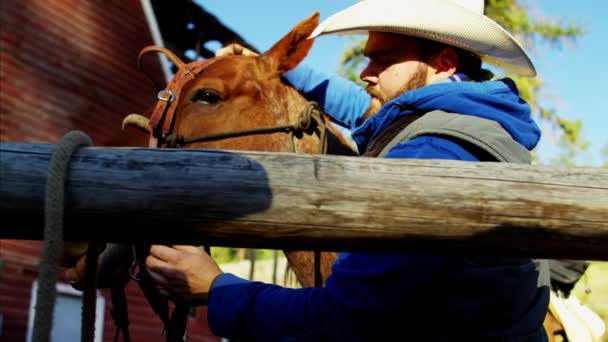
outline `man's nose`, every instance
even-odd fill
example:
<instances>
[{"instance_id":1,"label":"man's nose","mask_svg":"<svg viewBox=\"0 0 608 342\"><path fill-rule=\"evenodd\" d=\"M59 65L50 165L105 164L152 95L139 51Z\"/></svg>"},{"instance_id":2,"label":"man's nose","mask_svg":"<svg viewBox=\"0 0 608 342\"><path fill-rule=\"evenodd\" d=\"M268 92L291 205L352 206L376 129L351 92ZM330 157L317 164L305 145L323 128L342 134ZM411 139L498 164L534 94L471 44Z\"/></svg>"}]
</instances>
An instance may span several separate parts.
<instances>
[{"instance_id":1,"label":"man's nose","mask_svg":"<svg viewBox=\"0 0 608 342\"><path fill-rule=\"evenodd\" d=\"M378 83L378 78L376 74L370 66L369 64L363 70L360 74L360 79L366 83L374 85Z\"/></svg>"}]
</instances>

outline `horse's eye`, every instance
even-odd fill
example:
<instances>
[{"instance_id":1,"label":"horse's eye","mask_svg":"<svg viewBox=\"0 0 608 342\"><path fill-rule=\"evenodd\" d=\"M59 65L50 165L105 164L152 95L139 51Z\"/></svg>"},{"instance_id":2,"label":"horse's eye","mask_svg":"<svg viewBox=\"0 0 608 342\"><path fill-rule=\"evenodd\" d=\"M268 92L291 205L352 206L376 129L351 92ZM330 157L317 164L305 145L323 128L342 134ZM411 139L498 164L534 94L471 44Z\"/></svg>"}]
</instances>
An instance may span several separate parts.
<instances>
[{"instance_id":1,"label":"horse's eye","mask_svg":"<svg viewBox=\"0 0 608 342\"><path fill-rule=\"evenodd\" d=\"M199 101L203 103L203 104L212 105L216 104L221 101L221 97L213 90L209 89L200 89L192 96L191 101L193 102L197 102Z\"/></svg>"}]
</instances>

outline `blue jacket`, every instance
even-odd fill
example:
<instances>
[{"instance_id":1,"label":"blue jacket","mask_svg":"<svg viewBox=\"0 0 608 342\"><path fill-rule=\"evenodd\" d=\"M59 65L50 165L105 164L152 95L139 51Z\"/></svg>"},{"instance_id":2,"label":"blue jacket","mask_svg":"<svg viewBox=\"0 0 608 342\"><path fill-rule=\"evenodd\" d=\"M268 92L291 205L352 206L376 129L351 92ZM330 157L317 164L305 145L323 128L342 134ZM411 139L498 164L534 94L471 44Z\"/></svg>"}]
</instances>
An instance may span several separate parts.
<instances>
[{"instance_id":1,"label":"blue jacket","mask_svg":"<svg viewBox=\"0 0 608 342\"><path fill-rule=\"evenodd\" d=\"M537 286L538 273L530 259L495 257L463 257L398 253L341 253L324 288L290 289L241 279L231 274L223 274L217 278L211 290L208 316L211 330L219 336L265 341L374 340L398 336L398 340L425 341L495 340L504 341L546 341L542 323L548 307L549 289ZM506 80L478 83L444 83L431 85L408 92L388 103L376 115L358 127L364 109L351 110L370 101L368 95L359 91L337 92L335 88L345 87L338 81L322 82L325 90L313 95L326 108L350 108L351 114L342 112L337 115L342 123L354 129L353 136L362 152L375 136L398 118L420 111L424 112L436 109L483 117L497 121L523 146L532 149L540 139L540 131L530 116L530 107L520 98L513 81ZM475 155L455 142L436 136L421 136L393 148L386 157L391 158L447 159L478 161ZM332 104L323 94L333 93ZM298 88L310 96L311 92Z\"/></svg>"}]
</instances>

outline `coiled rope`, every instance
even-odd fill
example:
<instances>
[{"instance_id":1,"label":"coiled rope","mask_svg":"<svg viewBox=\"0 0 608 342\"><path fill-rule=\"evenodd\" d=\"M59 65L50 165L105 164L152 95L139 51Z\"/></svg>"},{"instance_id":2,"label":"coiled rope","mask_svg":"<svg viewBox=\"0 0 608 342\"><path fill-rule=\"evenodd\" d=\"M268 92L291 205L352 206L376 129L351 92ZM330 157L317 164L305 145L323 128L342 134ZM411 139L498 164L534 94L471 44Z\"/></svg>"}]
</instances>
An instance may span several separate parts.
<instances>
[{"instance_id":1,"label":"coiled rope","mask_svg":"<svg viewBox=\"0 0 608 342\"><path fill-rule=\"evenodd\" d=\"M65 186L71 155L81 147L93 145L89 136L79 131L71 131L64 136L56 146L49 162L48 175L45 192L44 215L45 223L43 248L39 268L37 296L32 341L37 342L46 342L50 340L53 323L53 311L56 299L56 284L58 276L58 267L64 245L63 235L65 196ZM94 336L96 291L97 243L89 242L85 272L85 285L83 297L81 341L93 341ZM87 262L91 260L95 262Z\"/></svg>"}]
</instances>

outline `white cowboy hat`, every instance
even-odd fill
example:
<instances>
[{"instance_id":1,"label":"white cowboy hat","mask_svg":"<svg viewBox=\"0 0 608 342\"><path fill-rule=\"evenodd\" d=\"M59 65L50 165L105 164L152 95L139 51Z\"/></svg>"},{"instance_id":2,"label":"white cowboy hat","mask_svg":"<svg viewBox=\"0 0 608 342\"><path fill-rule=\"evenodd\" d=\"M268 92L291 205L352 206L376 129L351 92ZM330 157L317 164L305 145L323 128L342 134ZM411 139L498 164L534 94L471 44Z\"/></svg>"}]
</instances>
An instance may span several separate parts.
<instances>
[{"instance_id":1,"label":"white cowboy hat","mask_svg":"<svg viewBox=\"0 0 608 342\"><path fill-rule=\"evenodd\" d=\"M433 40L465 50L477 55L485 62L523 76L536 76L536 70L529 56L513 36L495 22L483 14L484 8L484 0L363 0L331 16L322 22L309 37L313 38L322 35L341 33L365 33L369 31L391 32Z\"/></svg>"}]
</instances>

